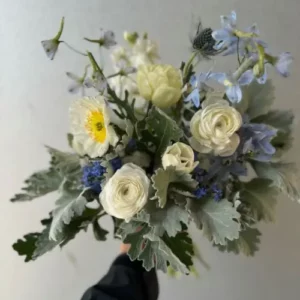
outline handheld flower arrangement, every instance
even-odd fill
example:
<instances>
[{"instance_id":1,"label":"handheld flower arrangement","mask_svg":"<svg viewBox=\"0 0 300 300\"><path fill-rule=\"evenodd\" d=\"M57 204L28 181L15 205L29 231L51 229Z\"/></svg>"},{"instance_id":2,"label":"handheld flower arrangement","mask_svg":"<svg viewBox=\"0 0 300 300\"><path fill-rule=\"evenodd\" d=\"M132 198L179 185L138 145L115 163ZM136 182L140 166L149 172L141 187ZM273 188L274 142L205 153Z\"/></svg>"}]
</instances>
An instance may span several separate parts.
<instances>
[{"instance_id":1,"label":"handheld flower arrangement","mask_svg":"<svg viewBox=\"0 0 300 300\"><path fill-rule=\"evenodd\" d=\"M273 67L283 78L289 75L288 68L293 59L287 51L275 57L260 37L256 24L245 30L237 29L236 15L233 11L229 16L221 16L222 28L214 31L210 28L202 29L200 24L192 41L193 50L191 58L179 68L169 65L157 63L159 58L157 45L145 35L125 32L124 37L128 47L117 47L113 31L102 32L100 39L84 38L89 42L98 44L100 48L113 49L112 56L115 72L111 75L106 75L102 64L98 63L91 52L83 53L89 61L82 78L68 72L67 75L73 82L68 91L85 93L86 89L95 90L97 95L74 100L70 107L70 130L68 140L73 152L67 153L47 147L51 157L50 168L35 173L26 180L23 193L15 195L13 202L28 201L57 190L60 195L49 217L41 221L44 228L42 232L28 234L14 244L13 248L28 261L34 260L57 246L63 247L80 231L92 227L96 240L106 240L107 231L100 226L100 219L105 215L111 216L114 226L114 236L131 245L128 254L132 260L141 260L146 269L156 268L165 271L169 268L187 275L193 267L194 246L187 230L191 222L219 249L253 256L261 235L256 226L258 221L273 221L277 191L282 192L292 199L299 201L300 195L295 165L284 161L282 155L291 147L293 115L290 111L271 110L275 92L271 82L267 77L267 68ZM236 70L231 73L217 73L212 69L206 73L198 73L195 68L202 59L210 59L216 56L236 55L238 62ZM41 42L49 58L53 59L62 41L64 19L56 38ZM214 82L219 83L218 88L213 88Z\"/></svg>"}]
</instances>

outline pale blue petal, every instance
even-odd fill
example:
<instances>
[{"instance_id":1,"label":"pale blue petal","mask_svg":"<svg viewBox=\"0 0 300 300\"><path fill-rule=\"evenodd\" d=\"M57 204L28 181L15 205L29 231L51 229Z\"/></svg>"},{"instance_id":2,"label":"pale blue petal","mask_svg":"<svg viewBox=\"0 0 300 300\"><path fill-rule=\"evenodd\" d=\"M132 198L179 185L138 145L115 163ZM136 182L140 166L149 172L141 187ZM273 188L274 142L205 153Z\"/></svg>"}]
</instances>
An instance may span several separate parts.
<instances>
[{"instance_id":1,"label":"pale blue petal","mask_svg":"<svg viewBox=\"0 0 300 300\"><path fill-rule=\"evenodd\" d=\"M194 89L188 96L185 100L185 102L187 102L192 101L195 107L198 108L199 108L200 104L200 96L199 91L198 89Z\"/></svg>"},{"instance_id":2,"label":"pale blue petal","mask_svg":"<svg viewBox=\"0 0 300 300\"><path fill-rule=\"evenodd\" d=\"M77 82L80 82L81 78L78 76L70 72L66 72L66 75L71 79Z\"/></svg>"},{"instance_id":3,"label":"pale blue petal","mask_svg":"<svg viewBox=\"0 0 300 300\"><path fill-rule=\"evenodd\" d=\"M233 103L237 103L241 101L242 97L242 93L241 89L239 85L232 85L234 86L229 86L226 90L226 94L229 100Z\"/></svg>"},{"instance_id":4,"label":"pale blue petal","mask_svg":"<svg viewBox=\"0 0 300 300\"><path fill-rule=\"evenodd\" d=\"M209 78L213 79L217 81L221 84L224 84L224 82L227 78L227 74L225 73L211 73L209 77Z\"/></svg>"},{"instance_id":5,"label":"pale blue petal","mask_svg":"<svg viewBox=\"0 0 300 300\"><path fill-rule=\"evenodd\" d=\"M267 72L265 67L265 71L263 75L264 76L262 76L258 78L257 77L257 82L260 84L265 84L267 80Z\"/></svg>"},{"instance_id":6,"label":"pale blue petal","mask_svg":"<svg viewBox=\"0 0 300 300\"><path fill-rule=\"evenodd\" d=\"M280 55L275 65L276 69L280 75L284 76L282 77L287 77L290 75L289 71L289 67L293 61L293 58L290 52L285 52L281 54Z\"/></svg>"},{"instance_id":7,"label":"pale blue petal","mask_svg":"<svg viewBox=\"0 0 300 300\"><path fill-rule=\"evenodd\" d=\"M197 79L196 75L192 75L189 82L192 87L196 87L197 85Z\"/></svg>"},{"instance_id":8,"label":"pale blue petal","mask_svg":"<svg viewBox=\"0 0 300 300\"><path fill-rule=\"evenodd\" d=\"M256 23L253 24L245 30L247 31L245 32L253 33L257 35L261 34L260 33L258 27Z\"/></svg>"},{"instance_id":9,"label":"pale blue petal","mask_svg":"<svg viewBox=\"0 0 300 300\"><path fill-rule=\"evenodd\" d=\"M252 81L254 77L253 72L252 70L249 70L247 71L241 75L240 79L238 81L239 84L243 86L244 85L249 85Z\"/></svg>"},{"instance_id":10,"label":"pale blue petal","mask_svg":"<svg viewBox=\"0 0 300 300\"><path fill-rule=\"evenodd\" d=\"M71 84L68 88L68 91L73 94L75 94L79 91L82 86L83 85L76 83Z\"/></svg>"},{"instance_id":11,"label":"pale blue petal","mask_svg":"<svg viewBox=\"0 0 300 300\"><path fill-rule=\"evenodd\" d=\"M49 59L53 60L58 49L58 47L60 43L60 41L57 41L53 39L49 40L45 40L41 42L42 44L42 46L48 58L51 58Z\"/></svg>"},{"instance_id":12,"label":"pale blue petal","mask_svg":"<svg viewBox=\"0 0 300 300\"><path fill-rule=\"evenodd\" d=\"M237 16L235 11L233 11L229 14L231 15L225 16L221 16L221 23L222 27L226 28L231 29L235 27L237 22Z\"/></svg>"},{"instance_id":13,"label":"pale blue petal","mask_svg":"<svg viewBox=\"0 0 300 300\"><path fill-rule=\"evenodd\" d=\"M231 36L230 32L226 29L221 29L213 31L212 36L216 41L225 41L229 39L230 39Z\"/></svg>"}]
</instances>

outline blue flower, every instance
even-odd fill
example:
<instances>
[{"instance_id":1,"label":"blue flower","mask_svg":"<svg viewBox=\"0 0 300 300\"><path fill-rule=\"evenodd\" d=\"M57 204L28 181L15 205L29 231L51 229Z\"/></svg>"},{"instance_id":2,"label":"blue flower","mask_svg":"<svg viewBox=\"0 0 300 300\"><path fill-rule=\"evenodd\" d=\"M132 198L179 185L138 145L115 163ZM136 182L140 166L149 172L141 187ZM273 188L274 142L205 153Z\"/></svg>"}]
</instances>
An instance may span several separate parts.
<instances>
[{"instance_id":1,"label":"blue flower","mask_svg":"<svg viewBox=\"0 0 300 300\"><path fill-rule=\"evenodd\" d=\"M203 183L206 180L207 172L205 169L203 169L198 165L194 170L193 172L195 180L199 183Z\"/></svg>"},{"instance_id":2,"label":"blue flower","mask_svg":"<svg viewBox=\"0 0 300 300\"><path fill-rule=\"evenodd\" d=\"M232 174L236 176L246 176L247 174L247 169L245 163L245 161L237 154L239 153L235 153L234 155L227 157L223 157L217 156L212 158L211 161L210 169L208 171L208 178L211 179L215 178L217 182L226 181L228 178L230 174Z\"/></svg>"},{"instance_id":3,"label":"blue flower","mask_svg":"<svg viewBox=\"0 0 300 300\"><path fill-rule=\"evenodd\" d=\"M194 194L198 200L199 199L200 199L206 196L208 191L209 190L205 187L201 187L197 189L194 193Z\"/></svg>"},{"instance_id":4,"label":"blue flower","mask_svg":"<svg viewBox=\"0 0 300 300\"><path fill-rule=\"evenodd\" d=\"M253 43L254 41L259 43L261 41L256 37L259 35L259 31L257 25L255 24L247 28L242 32L237 30L237 18L236 14L233 10L230 15L226 16L221 16L221 22L222 28L213 32L212 35L216 42L215 49L219 51L222 51L222 55L225 56L233 54L239 51L239 54L242 56L246 55L246 47L249 43ZM237 32L239 32L242 38L237 37Z\"/></svg>"},{"instance_id":5,"label":"blue flower","mask_svg":"<svg viewBox=\"0 0 300 300\"><path fill-rule=\"evenodd\" d=\"M83 167L83 169L82 182L85 187L88 187L95 191L100 193L101 189L101 188L100 184L104 174L106 172L106 168L101 165L99 161L96 161Z\"/></svg>"},{"instance_id":6,"label":"blue flower","mask_svg":"<svg viewBox=\"0 0 300 300\"><path fill-rule=\"evenodd\" d=\"M223 192L221 188L220 188L215 184L213 184L211 188L214 198L214 200L218 202L219 201L223 198Z\"/></svg>"},{"instance_id":7,"label":"blue flower","mask_svg":"<svg viewBox=\"0 0 300 300\"><path fill-rule=\"evenodd\" d=\"M235 80L232 75L224 73L211 73L210 78L214 79L217 81L221 84L225 86L226 90L226 94L229 100L233 103L237 103L241 101L242 97L242 91L240 86L249 85L252 81L254 77L252 70L249 70L244 73L241 76L238 80Z\"/></svg>"},{"instance_id":8,"label":"blue flower","mask_svg":"<svg viewBox=\"0 0 300 300\"><path fill-rule=\"evenodd\" d=\"M111 160L110 161L111 166L112 166L114 172L115 172L122 167L122 162L120 158L118 157L116 157Z\"/></svg>"},{"instance_id":9,"label":"blue flower","mask_svg":"<svg viewBox=\"0 0 300 300\"><path fill-rule=\"evenodd\" d=\"M228 49L230 49L234 48L232 46L236 44L238 40L238 39L233 33L236 28L236 23L237 19L236 12L232 11L230 15L226 16L221 16L221 22L222 28L218 30L213 31L212 36L215 40L216 41L216 45L214 46L215 50ZM224 53L223 53L223 55L229 55Z\"/></svg>"},{"instance_id":10,"label":"blue flower","mask_svg":"<svg viewBox=\"0 0 300 300\"><path fill-rule=\"evenodd\" d=\"M276 60L275 67L278 73L284 77L288 77L290 73L289 72L289 67L293 61L293 58L290 52L282 52Z\"/></svg>"},{"instance_id":11,"label":"blue flower","mask_svg":"<svg viewBox=\"0 0 300 300\"><path fill-rule=\"evenodd\" d=\"M271 140L276 136L277 130L269 126L264 124L259 124L251 123L249 124L244 124L240 130L240 134L242 142L242 150L244 154L250 154L250 158L254 160L261 161L270 161L273 155L275 154L276 150L272 144L271 145Z\"/></svg>"},{"instance_id":12,"label":"blue flower","mask_svg":"<svg viewBox=\"0 0 300 300\"><path fill-rule=\"evenodd\" d=\"M210 72L206 73L203 73L201 72L198 77L198 79L196 75L191 76L189 83L193 90L192 91L184 101L187 102L192 102L196 108L199 108L200 106L200 102L201 96L202 98L201 92L205 92L209 91L210 88L206 85L206 82L209 78L211 73Z\"/></svg>"}]
</instances>

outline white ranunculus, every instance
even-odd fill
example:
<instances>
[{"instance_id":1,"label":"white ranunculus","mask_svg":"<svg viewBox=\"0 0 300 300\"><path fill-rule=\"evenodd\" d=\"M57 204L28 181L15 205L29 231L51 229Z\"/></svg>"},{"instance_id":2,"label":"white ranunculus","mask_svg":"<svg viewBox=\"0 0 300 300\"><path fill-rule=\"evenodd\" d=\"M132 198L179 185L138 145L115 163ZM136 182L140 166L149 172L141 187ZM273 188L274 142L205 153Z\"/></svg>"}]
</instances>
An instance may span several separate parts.
<instances>
[{"instance_id":1,"label":"white ranunculus","mask_svg":"<svg viewBox=\"0 0 300 300\"><path fill-rule=\"evenodd\" d=\"M212 97L202 103L202 109L196 112L191 120L190 127L192 135L190 142L192 147L197 151L201 153L207 153L212 152L216 155L223 156L229 156L233 154L239 145L240 139L236 132L242 126L242 118L239 112L233 107L231 107L227 101L218 97Z\"/></svg>"},{"instance_id":2,"label":"white ranunculus","mask_svg":"<svg viewBox=\"0 0 300 300\"><path fill-rule=\"evenodd\" d=\"M129 163L124 165L109 179L100 195L100 200L104 209L108 214L120 219L124 219L128 221L145 206L148 199L149 188L150 186L150 181L143 169L131 163Z\"/></svg>"},{"instance_id":3,"label":"white ranunculus","mask_svg":"<svg viewBox=\"0 0 300 300\"><path fill-rule=\"evenodd\" d=\"M116 146L119 139L110 123L110 112L102 95L97 97L84 97L71 103L70 110L70 132L73 136L72 145L73 149L80 155L87 155L92 158L101 157L107 152L109 145Z\"/></svg>"},{"instance_id":4,"label":"white ranunculus","mask_svg":"<svg viewBox=\"0 0 300 300\"><path fill-rule=\"evenodd\" d=\"M188 173L192 172L197 165L199 163L194 161L194 154L193 150L190 146L180 142L178 142L168 147L167 148L162 157L162 164L164 169L165 169L170 166L174 166L178 171L182 171Z\"/></svg>"}]
</instances>

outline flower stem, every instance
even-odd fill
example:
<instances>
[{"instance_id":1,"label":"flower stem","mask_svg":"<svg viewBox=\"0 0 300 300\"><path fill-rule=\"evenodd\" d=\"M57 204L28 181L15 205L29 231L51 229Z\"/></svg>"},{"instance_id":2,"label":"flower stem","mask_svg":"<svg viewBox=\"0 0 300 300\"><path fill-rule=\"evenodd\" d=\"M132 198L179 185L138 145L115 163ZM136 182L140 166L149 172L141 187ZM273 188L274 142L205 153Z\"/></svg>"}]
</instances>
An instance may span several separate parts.
<instances>
[{"instance_id":1,"label":"flower stem","mask_svg":"<svg viewBox=\"0 0 300 300\"><path fill-rule=\"evenodd\" d=\"M62 34L64 27L64 18L63 16L60 23L60 27L58 32L54 38L52 39L55 40L58 42Z\"/></svg>"},{"instance_id":2,"label":"flower stem","mask_svg":"<svg viewBox=\"0 0 300 300\"><path fill-rule=\"evenodd\" d=\"M244 60L244 61L239 67L233 74L233 79L237 81L241 76L244 72L246 72L249 68L253 67L254 63L255 63L252 57L247 58L249 59Z\"/></svg>"},{"instance_id":3,"label":"flower stem","mask_svg":"<svg viewBox=\"0 0 300 300\"><path fill-rule=\"evenodd\" d=\"M197 52L194 52L191 56L188 61L184 67L183 72L183 77L185 78L187 74L188 70L189 72L190 66L191 66L193 61L196 57L197 56Z\"/></svg>"},{"instance_id":4,"label":"flower stem","mask_svg":"<svg viewBox=\"0 0 300 300\"><path fill-rule=\"evenodd\" d=\"M92 53L88 51L87 50L87 55L91 63L91 65L93 69L94 72L98 72L104 77L105 77L102 70L95 59Z\"/></svg>"},{"instance_id":5,"label":"flower stem","mask_svg":"<svg viewBox=\"0 0 300 300\"><path fill-rule=\"evenodd\" d=\"M240 67L241 63L239 49L240 38L238 38L237 45L237 57L239 65Z\"/></svg>"},{"instance_id":6,"label":"flower stem","mask_svg":"<svg viewBox=\"0 0 300 300\"><path fill-rule=\"evenodd\" d=\"M127 91L125 91L125 98L126 99L122 100L116 95L115 91L111 88L109 84L107 82L107 93L109 94L110 98L109 102L115 103L118 107L121 113L121 115L123 115L132 121L133 124L135 124L137 120L135 116L134 111L130 105L128 101L128 96L129 96ZM87 55L89 58L94 72L98 72L99 73L106 79L107 79L104 74L102 69L100 68L93 55L91 52L87 51ZM124 110L125 112L127 114L124 114Z\"/></svg>"},{"instance_id":7,"label":"flower stem","mask_svg":"<svg viewBox=\"0 0 300 300\"><path fill-rule=\"evenodd\" d=\"M87 56L88 55L76 49L72 46L66 42L64 41L60 41L60 42L65 44L68 48L74 52L83 56Z\"/></svg>"}]
</instances>

